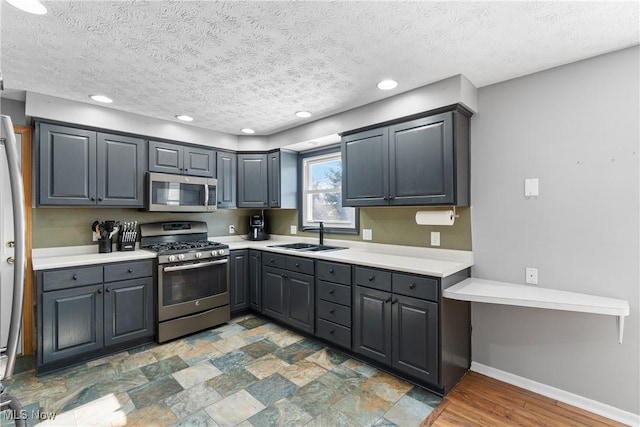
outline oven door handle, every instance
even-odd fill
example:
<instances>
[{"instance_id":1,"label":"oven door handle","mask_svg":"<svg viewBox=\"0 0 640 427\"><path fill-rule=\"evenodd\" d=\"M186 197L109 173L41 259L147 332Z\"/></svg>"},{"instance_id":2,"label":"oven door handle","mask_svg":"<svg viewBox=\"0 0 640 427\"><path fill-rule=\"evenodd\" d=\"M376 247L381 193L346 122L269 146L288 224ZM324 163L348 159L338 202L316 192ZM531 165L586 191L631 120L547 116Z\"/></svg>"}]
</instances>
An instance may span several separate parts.
<instances>
[{"instance_id":1,"label":"oven door handle","mask_svg":"<svg viewBox=\"0 0 640 427\"><path fill-rule=\"evenodd\" d=\"M219 265L228 263L228 259L222 259L224 260L219 260L194 264L190 264L177 266L163 267L163 272L169 272L187 270L205 267L213 265Z\"/></svg>"}]
</instances>

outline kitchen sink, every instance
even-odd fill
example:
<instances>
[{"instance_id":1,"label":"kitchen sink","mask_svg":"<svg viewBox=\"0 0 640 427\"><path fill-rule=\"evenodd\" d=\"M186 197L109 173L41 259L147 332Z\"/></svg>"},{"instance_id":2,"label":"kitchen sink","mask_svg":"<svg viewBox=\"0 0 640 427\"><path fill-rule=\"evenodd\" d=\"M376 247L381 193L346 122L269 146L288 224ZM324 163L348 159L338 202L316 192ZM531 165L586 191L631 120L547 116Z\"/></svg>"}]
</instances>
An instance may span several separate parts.
<instances>
[{"instance_id":1,"label":"kitchen sink","mask_svg":"<svg viewBox=\"0 0 640 427\"><path fill-rule=\"evenodd\" d=\"M340 247L324 245L305 243L290 243L288 244L270 245L269 247L284 249L289 249L298 251L313 252L319 252L346 249L345 247Z\"/></svg>"}]
</instances>

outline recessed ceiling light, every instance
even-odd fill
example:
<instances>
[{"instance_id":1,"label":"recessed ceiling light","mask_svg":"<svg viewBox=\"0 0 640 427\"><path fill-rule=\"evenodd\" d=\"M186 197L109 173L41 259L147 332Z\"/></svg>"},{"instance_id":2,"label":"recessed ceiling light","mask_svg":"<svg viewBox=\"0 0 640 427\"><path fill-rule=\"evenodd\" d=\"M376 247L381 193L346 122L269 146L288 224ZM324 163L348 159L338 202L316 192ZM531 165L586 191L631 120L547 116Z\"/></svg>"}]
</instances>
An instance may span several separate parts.
<instances>
[{"instance_id":1,"label":"recessed ceiling light","mask_svg":"<svg viewBox=\"0 0 640 427\"><path fill-rule=\"evenodd\" d=\"M311 116L312 114L310 112L306 111L299 111L295 113L297 117L303 118L307 118Z\"/></svg>"},{"instance_id":2,"label":"recessed ceiling light","mask_svg":"<svg viewBox=\"0 0 640 427\"><path fill-rule=\"evenodd\" d=\"M103 103L112 103L113 101L112 99L106 96L102 95L90 95L90 98L95 101Z\"/></svg>"},{"instance_id":3,"label":"recessed ceiling light","mask_svg":"<svg viewBox=\"0 0 640 427\"><path fill-rule=\"evenodd\" d=\"M248 128L245 128L241 129L242 132L248 134L254 134L255 132L255 130Z\"/></svg>"},{"instance_id":4,"label":"recessed ceiling light","mask_svg":"<svg viewBox=\"0 0 640 427\"><path fill-rule=\"evenodd\" d=\"M10 4L15 7L26 12L33 14L39 15L43 15L47 13L47 10L45 6L41 4L38 0L5 0Z\"/></svg>"},{"instance_id":5,"label":"recessed ceiling light","mask_svg":"<svg viewBox=\"0 0 640 427\"><path fill-rule=\"evenodd\" d=\"M399 85L398 84L397 82L393 80L387 79L388 80L383 80L378 83L377 87L382 90L390 90L395 88Z\"/></svg>"},{"instance_id":6,"label":"recessed ceiling light","mask_svg":"<svg viewBox=\"0 0 640 427\"><path fill-rule=\"evenodd\" d=\"M193 117L186 115L176 115L175 118L182 121L190 122L194 120Z\"/></svg>"}]
</instances>

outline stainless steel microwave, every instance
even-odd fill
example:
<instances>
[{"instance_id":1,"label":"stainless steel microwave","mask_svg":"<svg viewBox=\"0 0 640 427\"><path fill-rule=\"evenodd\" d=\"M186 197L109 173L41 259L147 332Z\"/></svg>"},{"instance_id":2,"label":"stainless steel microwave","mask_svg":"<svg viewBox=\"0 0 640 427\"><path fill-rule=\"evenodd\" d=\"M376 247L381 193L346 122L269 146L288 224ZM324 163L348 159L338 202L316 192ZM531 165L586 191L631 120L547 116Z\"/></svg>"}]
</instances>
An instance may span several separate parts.
<instances>
[{"instance_id":1,"label":"stainless steel microwave","mask_svg":"<svg viewBox=\"0 0 640 427\"><path fill-rule=\"evenodd\" d=\"M147 199L146 210L158 212L212 212L217 210L217 195L216 191L217 183L216 179L191 176L157 173L148 173L147 180Z\"/></svg>"}]
</instances>

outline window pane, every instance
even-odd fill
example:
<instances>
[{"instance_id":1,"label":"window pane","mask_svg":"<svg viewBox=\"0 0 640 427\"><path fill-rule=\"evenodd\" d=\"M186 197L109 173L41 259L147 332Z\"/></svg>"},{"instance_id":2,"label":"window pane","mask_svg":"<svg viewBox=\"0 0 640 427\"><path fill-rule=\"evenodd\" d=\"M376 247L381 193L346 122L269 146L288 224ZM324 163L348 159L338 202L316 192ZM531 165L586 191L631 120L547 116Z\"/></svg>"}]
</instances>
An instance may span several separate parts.
<instances>
[{"instance_id":1,"label":"window pane","mask_svg":"<svg viewBox=\"0 0 640 427\"><path fill-rule=\"evenodd\" d=\"M340 223L353 226L354 220L354 208L346 208L342 206L341 192L326 192L328 193L311 194L307 195L307 202L306 206L310 208L306 212L307 222L313 222L322 221L326 223L332 223L338 226Z\"/></svg>"},{"instance_id":2,"label":"window pane","mask_svg":"<svg viewBox=\"0 0 640 427\"><path fill-rule=\"evenodd\" d=\"M308 183L310 189L326 189L339 188L341 185L341 174L342 172L340 159L332 159L327 161L310 163L309 167L310 171L309 175L312 182Z\"/></svg>"}]
</instances>

